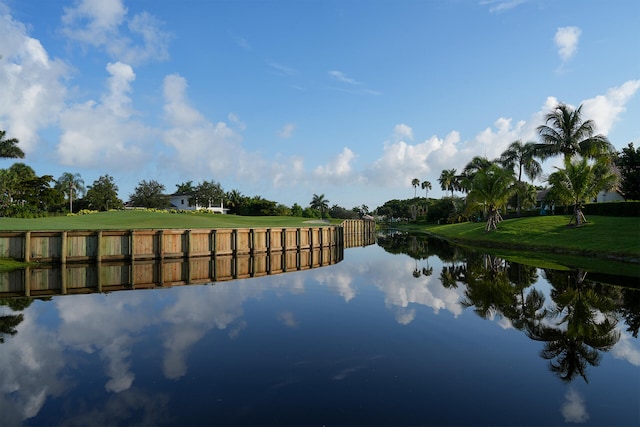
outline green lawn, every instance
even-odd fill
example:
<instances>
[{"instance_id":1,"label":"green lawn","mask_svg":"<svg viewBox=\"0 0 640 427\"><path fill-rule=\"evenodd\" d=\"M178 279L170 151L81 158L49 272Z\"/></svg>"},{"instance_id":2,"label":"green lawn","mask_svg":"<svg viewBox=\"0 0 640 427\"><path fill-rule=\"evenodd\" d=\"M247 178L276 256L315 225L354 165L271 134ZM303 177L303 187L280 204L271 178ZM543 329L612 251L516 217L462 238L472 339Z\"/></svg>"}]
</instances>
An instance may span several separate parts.
<instances>
[{"instance_id":1,"label":"green lawn","mask_svg":"<svg viewBox=\"0 0 640 427\"><path fill-rule=\"evenodd\" d=\"M499 223L497 230L487 233L484 229L485 223L466 223L447 225L415 226L411 229L429 232L445 238L478 246L489 246L516 249L525 249L537 251L574 253L579 255L621 258L640 263L640 217L620 217L588 216L588 222L580 227L567 227L570 216L540 216L506 220Z\"/></svg>"},{"instance_id":2,"label":"green lawn","mask_svg":"<svg viewBox=\"0 0 640 427\"><path fill-rule=\"evenodd\" d=\"M0 230L8 231L63 230L132 229L160 229L235 228L288 227L324 225L318 221L310 222L310 218L279 216L257 217L247 217L232 215L218 215L202 213L171 213L167 212L131 211L116 211L104 212L82 215L49 217L29 219L11 218L0 218ZM331 224L340 223L342 220L332 220Z\"/></svg>"}]
</instances>

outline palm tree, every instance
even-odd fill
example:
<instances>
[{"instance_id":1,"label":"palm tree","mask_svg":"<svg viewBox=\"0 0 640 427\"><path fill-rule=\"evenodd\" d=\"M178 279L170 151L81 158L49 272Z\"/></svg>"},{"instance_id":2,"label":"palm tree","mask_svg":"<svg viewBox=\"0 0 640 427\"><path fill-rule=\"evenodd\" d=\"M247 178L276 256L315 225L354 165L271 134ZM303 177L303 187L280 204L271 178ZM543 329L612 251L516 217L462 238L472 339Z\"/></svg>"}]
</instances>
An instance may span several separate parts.
<instances>
[{"instance_id":1,"label":"palm tree","mask_svg":"<svg viewBox=\"0 0 640 427\"><path fill-rule=\"evenodd\" d=\"M425 212L425 216L429 215L428 214L428 202L429 204L428 197L428 191L432 189L432 185L430 181L423 181L421 184L421 188L425 190L426 208Z\"/></svg>"},{"instance_id":2,"label":"palm tree","mask_svg":"<svg viewBox=\"0 0 640 427\"><path fill-rule=\"evenodd\" d=\"M321 211L321 215L323 219L325 216L325 212L328 208L329 202L329 200L325 199L324 193L320 195L314 194L310 205L311 209L317 209Z\"/></svg>"},{"instance_id":3,"label":"palm tree","mask_svg":"<svg viewBox=\"0 0 640 427\"><path fill-rule=\"evenodd\" d=\"M420 184L420 180L418 178L414 178L411 182L411 183L414 188L414 199L416 196L416 190L417 188Z\"/></svg>"},{"instance_id":4,"label":"palm tree","mask_svg":"<svg viewBox=\"0 0 640 427\"><path fill-rule=\"evenodd\" d=\"M565 160L570 159L577 154L589 158L609 157L615 151L606 136L599 134L594 136L595 124L592 120L582 120L581 105L575 110L561 102L549 113L545 117L545 124L538 127L537 131L542 142L535 146L536 156L543 160L558 155L564 155Z\"/></svg>"},{"instance_id":5,"label":"palm tree","mask_svg":"<svg viewBox=\"0 0 640 427\"><path fill-rule=\"evenodd\" d=\"M456 169L446 169L442 171L440 176L438 180L443 191L451 191L451 196L453 199L453 191L458 189L459 187L458 181L456 173Z\"/></svg>"},{"instance_id":6,"label":"palm tree","mask_svg":"<svg viewBox=\"0 0 640 427\"><path fill-rule=\"evenodd\" d=\"M430 181L423 181L421 184L421 188L425 190L425 197L428 201L428 191L432 189L432 185Z\"/></svg>"},{"instance_id":7,"label":"palm tree","mask_svg":"<svg viewBox=\"0 0 640 427\"><path fill-rule=\"evenodd\" d=\"M523 144L521 140L517 140L512 142L502 154L499 160L503 167L510 169L517 168L517 176L518 190L516 194L517 198L517 214L520 215L521 211L521 200L524 187L522 185L522 177L523 171L532 182L536 178L542 173L542 165L534 158L536 143L531 141Z\"/></svg>"},{"instance_id":8,"label":"palm tree","mask_svg":"<svg viewBox=\"0 0 640 427\"><path fill-rule=\"evenodd\" d=\"M16 145L20 142L15 138L5 139L6 131L0 129L0 158L19 158L21 159L25 157L24 152Z\"/></svg>"},{"instance_id":9,"label":"palm tree","mask_svg":"<svg viewBox=\"0 0 640 427\"><path fill-rule=\"evenodd\" d=\"M68 198L69 202L69 211L73 214L73 200L74 192L84 195L85 191L84 181L81 177L79 173L73 174L69 172L64 172L58 179L54 185L55 188L60 191Z\"/></svg>"},{"instance_id":10,"label":"palm tree","mask_svg":"<svg viewBox=\"0 0 640 427\"><path fill-rule=\"evenodd\" d=\"M552 187L550 191L553 197L565 203L574 205L574 214L570 220L569 225L575 219L576 225L580 225L587 220L582 212L582 203L593 199L601 190L610 190L616 187L618 180L618 176L612 172L608 164L603 159L591 165L586 158L582 158L572 161L566 157L564 170L556 167L557 171L549 175L548 181Z\"/></svg>"},{"instance_id":11,"label":"palm tree","mask_svg":"<svg viewBox=\"0 0 640 427\"><path fill-rule=\"evenodd\" d=\"M471 189L471 183L475 175L478 171L486 169L494 163L485 157L481 156L475 156L465 167L461 175L457 177L457 180L459 188L468 193Z\"/></svg>"},{"instance_id":12,"label":"palm tree","mask_svg":"<svg viewBox=\"0 0 640 427\"><path fill-rule=\"evenodd\" d=\"M479 170L475 175L472 181L469 193L467 197L467 203L470 205L477 204L482 206L488 210L488 220L485 228L487 232L497 228L497 223L501 221L499 210L506 205L508 201L515 189L513 185L514 179L512 172L506 170L495 164L491 164L488 168Z\"/></svg>"}]
</instances>

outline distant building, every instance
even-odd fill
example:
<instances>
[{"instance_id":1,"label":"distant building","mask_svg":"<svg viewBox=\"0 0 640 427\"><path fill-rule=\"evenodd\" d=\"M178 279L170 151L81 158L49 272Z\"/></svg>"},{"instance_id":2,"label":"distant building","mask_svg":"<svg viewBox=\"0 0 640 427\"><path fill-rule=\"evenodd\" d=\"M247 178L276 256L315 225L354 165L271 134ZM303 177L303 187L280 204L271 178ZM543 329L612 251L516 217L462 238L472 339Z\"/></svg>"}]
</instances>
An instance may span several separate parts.
<instances>
[{"instance_id":1,"label":"distant building","mask_svg":"<svg viewBox=\"0 0 640 427\"><path fill-rule=\"evenodd\" d=\"M229 209L224 207L223 201L221 200L219 205L215 206L211 204L207 206L192 205L189 203L190 195L183 193L176 193L169 195L169 197L171 208L176 209L191 211L200 210L208 210L214 213L227 214L229 211Z\"/></svg>"}]
</instances>

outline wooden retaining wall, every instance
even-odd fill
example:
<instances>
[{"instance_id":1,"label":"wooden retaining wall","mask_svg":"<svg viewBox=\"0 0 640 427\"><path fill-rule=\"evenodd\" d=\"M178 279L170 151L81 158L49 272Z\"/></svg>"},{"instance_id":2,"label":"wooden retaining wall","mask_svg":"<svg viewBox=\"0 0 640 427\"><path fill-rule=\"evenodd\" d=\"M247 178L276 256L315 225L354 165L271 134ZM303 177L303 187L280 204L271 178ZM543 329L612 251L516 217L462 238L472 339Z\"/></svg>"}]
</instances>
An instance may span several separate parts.
<instances>
[{"instance_id":1,"label":"wooden retaining wall","mask_svg":"<svg viewBox=\"0 0 640 427\"><path fill-rule=\"evenodd\" d=\"M41 297L152 288L202 284L270 275L331 265L343 260L343 247L339 245L330 246L256 253L252 254L220 255L209 257L200 257L111 262L52 264L0 273L0 298Z\"/></svg>"},{"instance_id":2,"label":"wooden retaining wall","mask_svg":"<svg viewBox=\"0 0 640 427\"><path fill-rule=\"evenodd\" d=\"M8 232L0 231L0 257L10 258L27 262L60 263L76 263L185 258L207 256L270 253L276 251L301 250L344 245L344 229L340 226L276 228L202 229L128 230L74 231L42 231Z\"/></svg>"},{"instance_id":3,"label":"wooden retaining wall","mask_svg":"<svg viewBox=\"0 0 640 427\"><path fill-rule=\"evenodd\" d=\"M376 239L376 223L372 220L346 220L341 223L343 230L343 244L345 248L365 246L375 243Z\"/></svg>"}]
</instances>

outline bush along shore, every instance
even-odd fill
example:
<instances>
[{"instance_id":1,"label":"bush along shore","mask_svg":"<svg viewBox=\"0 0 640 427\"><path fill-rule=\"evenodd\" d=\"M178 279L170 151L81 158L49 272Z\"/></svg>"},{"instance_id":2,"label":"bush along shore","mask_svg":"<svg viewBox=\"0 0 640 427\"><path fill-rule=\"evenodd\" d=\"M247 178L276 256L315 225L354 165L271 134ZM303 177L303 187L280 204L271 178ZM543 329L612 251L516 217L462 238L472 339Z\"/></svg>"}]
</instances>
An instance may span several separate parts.
<instances>
[{"instance_id":1,"label":"bush along shore","mask_svg":"<svg viewBox=\"0 0 640 427\"><path fill-rule=\"evenodd\" d=\"M640 264L640 217L589 216L586 223L578 227L568 225L572 216L556 215L509 219L500 222L496 230L486 233L484 222L469 222L456 224L438 225L411 223L400 226L404 230L424 232L454 242L482 248L495 248L536 252L536 254L546 253L550 256L557 254L563 254L591 258L598 258L636 264Z\"/></svg>"}]
</instances>

